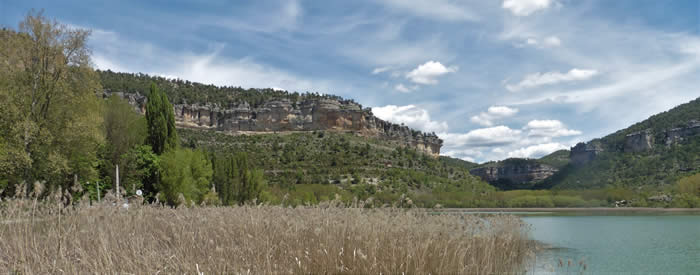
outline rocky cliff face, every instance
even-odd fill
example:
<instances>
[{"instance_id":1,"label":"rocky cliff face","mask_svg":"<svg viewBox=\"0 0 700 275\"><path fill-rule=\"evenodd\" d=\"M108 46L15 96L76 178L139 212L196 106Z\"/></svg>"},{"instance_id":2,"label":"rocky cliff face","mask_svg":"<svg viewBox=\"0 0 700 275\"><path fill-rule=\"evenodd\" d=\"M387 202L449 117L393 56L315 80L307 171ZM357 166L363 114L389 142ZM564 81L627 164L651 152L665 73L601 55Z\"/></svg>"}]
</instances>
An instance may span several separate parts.
<instances>
[{"instance_id":1,"label":"rocky cliff face","mask_svg":"<svg viewBox=\"0 0 700 275\"><path fill-rule=\"evenodd\" d=\"M700 136L700 121L694 120L690 120L685 126L666 130L658 134L649 129L628 134L624 137L624 144L622 148L624 152L636 153L650 151L659 146L670 146L684 142L693 137ZM572 163L578 165L585 164L593 160L599 153L603 151L602 147L599 142L580 143L571 149L570 159Z\"/></svg>"},{"instance_id":2,"label":"rocky cliff face","mask_svg":"<svg viewBox=\"0 0 700 275\"><path fill-rule=\"evenodd\" d=\"M582 165L587 163L595 159L595 157L603 151L602 146L597 142L591 142L587 143L579 143L575 146L571 148L570 153L570 163L577 165Z\"/></svg>"},{"instance_id":3,"label":"rocky cliff face","mask_svg":"<svg viewBox=\"0 0 700 275\"><path fill-rule=\"evenodd\" d=\"M232 133L241 132L315 131L320 130L352 131L364 135L377 137L396 141L433 156L438 156L443 142L433 133L424 133L379 119L373 115L370 109L362 109L360 105L350 101L344 101L329 99L311 99L298 102L292 102L286 99L267 101L259 107L253 108L246 102L230 108L223 108L217 105L181 104L174 104L174 111L177 125L183 127L206 129ZM145 113L146 98L138 93L127 93L105 91L104 96L115 94L125 99L141 113Z\"/></svg>"},{"instance_id":4,"label":"rocky cliff face","mask_svg":"<svg viewBox=\"0 0 700 275\"><path fill-rule=\"evenodd\" d=\"M558 169L548 165L536 163L532 160L516 163L510 163L507 161L498 164L494 166L490 166L475 168L470 170L470 174L477 176L490 183L505 182L514 186L510 187L515 188L519 185L527 184L537 182L546 179L558 171Z\"/></svg>"},{"instance_id":5,"label":"rocky cliff face","mask_svg":"<svg viewBox=\"0 0 700 275\"><path fill-rule=\"evenodd\" d=\"M653 133L648 129L644 131L641 131L626 135L625 138L624 152L640 152L647 151L653 149L654 139Z\"/></svg>"},{"instance_id":6,"label":"rocky cliff face","mask_svg":"<svg viewBox=\"0 0 700 275\"><path fill-rule=\"evenodd\" d=\"M658 144L656 144L655 135L650 129L626 135L624 150L626 152L640 152L652 150L658 145L662 146L664 145L669 146L681 143L691 137L700 135L700 121L694 120L690 120L685 126L666 130L661 133L658 137L663 137L663 144L660 139Z\"/></svg>"},{"instance_id":7,"label":"rocky cliff face","mask_svg":"<svg viewBox=\"0 0 700 275\"><path fill-rule=\"evenodd\" d=\"M700 121L694 120L690 120L685 127L674 128L666 131L665 136L664 143L668 146L684 142L690 137L696 136L700 136Z\"/></svg>"}]
</instances>

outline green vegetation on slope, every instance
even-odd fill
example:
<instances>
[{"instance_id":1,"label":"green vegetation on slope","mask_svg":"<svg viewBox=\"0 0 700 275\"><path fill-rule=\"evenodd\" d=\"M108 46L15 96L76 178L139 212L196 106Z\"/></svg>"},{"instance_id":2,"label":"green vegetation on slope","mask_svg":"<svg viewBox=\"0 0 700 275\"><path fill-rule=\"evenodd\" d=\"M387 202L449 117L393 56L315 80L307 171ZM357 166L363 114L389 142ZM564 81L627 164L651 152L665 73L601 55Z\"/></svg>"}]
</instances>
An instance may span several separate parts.
<instances>
[{"instance_id":1,"label":"green vegetation on slope","mask_svg":"<svg viewBox=\"0 0 700 275\"><path fill-rule=\"evenodd\" d=\"M264 169L269 189L264 192L264 199L275 202L280 202L286 198L290 204L314 203L335 198L336 194L347 200L355 198L364 200L372 197L377 205L399 203L404 198L410 198L414 206L431 207L437 204L455 207L472 205L482 193L487 194L496 190L468 173L469 163L445 157L437 159L409 148L398 146L393 142L346 133L327 131L273 134L231 135L205 130L179 129L183 144L222 154L233 154L243 152L249 156L251 166Z\"/></svg>"},{"instance_id":2,"label":"green vegetation on slope","mask_svg":"<svg viewBox=\"0 0 700 275\"><path fill-rule=\"evenodd\" d=\"M537 159L537 163L548 165L558 169L561 169L568 164L570 160L569 158L570 154L570 150L559 150L550 154Z\"/></svg>"},{"instance_id":3,"label":"green vegetation on slope","mask_svg":"<svg viewBox=\"0 0 700 275\"><path fill-rule=\"evenodd\" d=\"M690 120L700 120L700 97L687 103L682 104L667 111L654 115L643 121L635 124L625 129L621 130L602 138L601 141L606 151L623 151L625 136L635 132L651 129L654 134L656 144L663 145L664 139L664 131L675 128L685 126Z\"/></svg>"},{"instance_id":4,"label":"green vegetation on slope","mask_svg":"<svg viewBox=\"0 0 700 275\"><path fill-rule=\"evenodd\" d=\"M148 95L151 84L154 84L163 90L173 104L193 103L206 104L218 104L225 107L235 106L244 102L246 102L255 108L268 101L274 99L288 99L292 102L297 102L304 99L326 98L329 99L344 100L341 97L333 95L314 93L302 93L277 90L269 88L261 89L254 88L246 89L239 87L210 85L178 79L169 79L158 76L152 76L140 73L132 73L114 72L110 70L102 71L98 70L99 77L104 89L115 92L140 93L144 95Z\"/></svg>"},{"instance_id":5,"label":"green vegetation on slope","mask_svg":"<svg viewBox=\"0 0 700 275\"><path fill-rule=\"evenodd\" d=\"M562 168L560 172L547 180L544 186L554 186L559 189L584 188L599 188L607 186L613 186L625 188L641 188L662 191L682 177L700 172L700 135L691 136L681 142L671 145L665 145L665 131L677 127L684 127L691 121L700 119L700 97L690 102L651 117L628 128L591 142L599 143L603 149L592 162L582 165L568 165ZM651 128L654 136L653 149L640 152L624 152L625 135Z\"/></svg>"}]
</instances>

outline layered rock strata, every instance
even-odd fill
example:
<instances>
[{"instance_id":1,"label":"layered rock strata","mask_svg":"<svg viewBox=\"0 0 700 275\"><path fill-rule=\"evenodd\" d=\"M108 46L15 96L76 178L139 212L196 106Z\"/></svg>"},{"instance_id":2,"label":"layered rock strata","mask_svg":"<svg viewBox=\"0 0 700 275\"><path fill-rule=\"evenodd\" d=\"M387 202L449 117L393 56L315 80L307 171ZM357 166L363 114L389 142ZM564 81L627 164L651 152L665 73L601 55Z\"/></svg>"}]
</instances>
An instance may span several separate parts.
<instances>
[{"instance_id":1,"label":"layered rock strata","mask_svg":"<svg viewBox=\"0 0 700 275\"><path fill-rule=\"evenodd\" d=\"M232 133L239 132L269 132L330 130L341 131L351 131L364 135L377 137L398 142L433 156L438 157L443 141L433 133L424 133L410 129L409 127L388 122L375 117L369 108L364 109L358 104L348 100L322 99L311 99L295 102L285 99L267 101L255 109L245 102L233 107L223 108L217 105L207 104L174 104L174 112L177 126L206 129ZM138 112L145 113L146 97L137 93L126 93L105 91L103 96L107 97L114 94L127 100Z\"/></svg>"},{"instance_id":2,"label":"layered rock strata","mask_svg":"<svg viewBox=\"0 0 700 275\"><path fill-rule=\"evenodd\" d=\"M485 181L492 183L504 180L507 180L516 186L522 184L537 182L545 179L551 176L559 170L548 165L535 163L531 163L529 164L505 164L497 166L487 167L481 167L470 170L470 173L481 178Z\"/></svg>"},{"instance_id":3,"label":"layered rock strata","mask_svg":"<svg viewBox=\"0 0 700 275\"><path fill-rule=\"evenodd\" d=\"M602 147L600 143L594 142L590 142L588 143L579 143L575 146L571 148L570 153L570 163L577 165L582 165L590 162L595 159L595 157L603 151Z\"/></svg>"},{"instance_id":4,"label":"layered rock strata","mask_svg":"<svg viewBox=\"0 0 700 275\"><path fill-rule=\"evenodd\" d=\"M640 152L647 151L653 149L654 139L653 132L649 129L633 133L626 135L625 139L624 152Z\"/></svg>"}]
</instances>

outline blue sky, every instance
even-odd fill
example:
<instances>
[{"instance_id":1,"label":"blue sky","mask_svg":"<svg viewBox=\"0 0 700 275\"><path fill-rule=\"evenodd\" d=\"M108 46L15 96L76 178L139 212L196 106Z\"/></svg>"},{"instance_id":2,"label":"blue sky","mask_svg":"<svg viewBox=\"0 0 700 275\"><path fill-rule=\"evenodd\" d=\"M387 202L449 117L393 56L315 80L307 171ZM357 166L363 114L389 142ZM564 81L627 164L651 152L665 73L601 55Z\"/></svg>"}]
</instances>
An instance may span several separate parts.
<instances>
[{"instance_id":1,"label":"blue sky","mask_svg":"<svg viewBox=\"0 0 700 275\"><path fill-rule=\"evenodd\" d=\"M366 0L344 1L280 0L236 1L20 1L0 0L0 25L13 28L31 8L44 9L46 15L72 26L93 29L90 41L95 67L118 71L141 72L216 84L249 87L271 87L295 91L313 91L341 95L371 107L377 116L427 131L434 131L445 140L442 154L479 162L515 157L537 157L596 137L600 137L700 96L700 0L662 0L493 0L489 1L455 0Z\"/></svg>"}]
</instances>

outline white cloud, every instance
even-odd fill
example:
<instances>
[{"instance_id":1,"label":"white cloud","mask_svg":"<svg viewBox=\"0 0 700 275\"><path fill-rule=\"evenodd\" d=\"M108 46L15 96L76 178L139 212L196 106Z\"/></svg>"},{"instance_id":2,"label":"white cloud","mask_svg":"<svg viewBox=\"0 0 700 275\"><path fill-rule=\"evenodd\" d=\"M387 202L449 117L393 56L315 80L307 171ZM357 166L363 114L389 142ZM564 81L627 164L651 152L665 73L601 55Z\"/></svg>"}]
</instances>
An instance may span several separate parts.
<instances>
[{"instance_id":1,"label":"white cloud","mask_svg":"<svg viewBox=\"0 0 700 275\"><path fill-rule=\"evenodd\" d=\"M286 1L285 0L286 4L283 8L283 13L289 18L293 18L295 19L302 15L303 11L301 6L298 1L294 0L295 1Z\"/></svg>"},{"instance_id":2,"label":"white cloud","mask_svg":"<svg viewBox=\"0 0 700 275\"><path fill-rule=\"evenodd\" d=\"M464 146L473 147L487 147L500 146L512 144L518 141L522 131L513 129L506 126L496 126L494 127L476 129L463 134L448 133L440 134L440 137L444 139L444 143L446 147L460 147Z\"/></svg>"},{"instance_id":3,"label":"white cloud","mask_svg":"<svg viewBox=\"0 0 700 275\"><path fill-rule=\"evenodd\" d=\"M451 52L447 47L444 39L437 35L418 40L413 40L409 41L394 37L386 39L379 30L378 32L368 34L364 33L361 35L369 37L367 39L346 41L346 43L336 46L339 54L353 59L360 64L369 64L378 67L397 67L412 66L417 63L427 60L436 60L451 59L455 58L456 54ZM367 41L371 39L371 43Z\"/></svg>"},{"instance_id":4,"label":"white cloud","mask_svg":"<svg viewBox=\"0 0 700 275\"><path fill-rule=\"evenodd\" d=\"M528 132L528 136L533 137L544 137L549 138L570 136L581 135L581 131L568 129L566 127L561 121L557 120L533 120L528 122L526 126L522 128Z\"/></svg>"},{"instance_id":5,"label":"white cloud","mask_svg":"<svg viewBox=\"0 0 700 275\"><path fill-rule=\"evenodd\" d=\"M457 1L443 0L380 0L384 4L399 11L410 13L414 15L438 21L477 21L479 18L475 12L465 5L460 5Z\"/></svg>"},{"instance_id":6,"label":"white cloud","mask_svg":"<svg viewBox=\"0 0 700 275\"><path fill-rule=\"evenodd\" d=\"M427 132L447 132L448 128L448 124L445 122L432 121L427 110L418 107L414 105L399 106L393 105L388 105L381 107L375 107L371 109L374 115L381 119L395 123L402 123L410 127Z\"/></svg>"},{"instance_id":7,"label":"white cloud","mask_svg":"<svg viewBox=\"0 0 700 275\"><path fill-rule=\"evenodd\" d=\"M412 81L419 84L437 84L436 77L449 73L455 72L459 69L456 66L446 67L442 64L431 60L419 66L407 74L406 77Z\"/></svg>"},{"instance_id":8,"label":"white cloud","mask_svg":"<svg viewBox=\"0 0 700 275\"><path fill-rule=\"evenodd\" d=\"M400 106L389 105L382 107L372 108L373 113L379 118L396 123L402 123L413 128L428 132L436 132L444 141L444 146L441 154L470 161L495 160L507 157L540 157L560 149L566 149L566 146L552 141L552 138L580 134L580 132L566 129L562 123L556 120L533 120L521 129L512 129L504 125L476 129L463 133L449 133L447 122L440 122L432 120L427 110L422 109L414 105ZM519 110L504 106L491 106L486 113L491 115L510 116L516 114Z\"/></svg>"},{"instance_id":9,"label":"white cloud","mask_svg":"<svg viewBox=\"0 0 700 275\"><path fill-rule=\"evenodd\" d=\"M395 89L396 90L403 93L409 93L418 89L418 86L411 86L407 87L401 83L394 87Z\"/></svg>"},{"instance_id":10,"label":"white cloud","mask_svg":"<svg viewBox=\"0 0 700 275\"><path fill-rule=\"evenodd\" d=\"M550 47L557 47L561 45L561 41L558 37L554 36L550 36L546 38L545 37L544 44Z\"/></svg>"},{"instance_id":11,"label":"white cloud","mask_svg":"<svg viewBox=\"0 0 700 275\"><path fill-rule=\"evenodd\" d=\"M556 72L536 73L528 75L520 82L514 85L506 85L506 89L512 92L518 91L527 88L531 88L546 85L550 85L565 82L585 80L589 79L597 75L598 71L594 70L580 69L574 68L566 73Z\"/></svg>"},{"instance_id":12,"label":"white cloud","mask_svg":"<svg viewBox=\"0 0 700 275\"><path fill-rule=\"evenodd\" d=\"M523 43L518 43L514 45L517 47L521 47L530 46L542 49L545 48L552 48L561 46L561 40L556 36L549 36L540 41L538 38L534 37L529 37L525 38L525 42Z\"/></svg>"},{"instance_id":13,"label":"white cloud","mask_svg":"<svg viewBox=\"0 0 700 275\"><path fill-rule=\"evenodd\" d=\"M375 68L372 72L372 74L379 74L387 71L391 69L392 68L387 66L385 67L381 67Z\"/></svg>"},{"instance_id":14,"label":"white cloud","mask_svg":"<svg viewBox=\"0 0 700 275\"><path fill-rule=\"evenodd\" d=\"M559 143L546 143L542 144L539 144L521 148L510 152L508 152L508 157L513 158L539 158L549 154L556 151L564 149L569 149L569 147Z\"/></svg>"},{"instance_id":15,"label":"white cloud","mask_svg":"<svg viewBox=\"0 0 700 275\"><path fill-rule=\"evenodd\" d=\"M565 149L569 147L552 139L580 135L580 131L567 129L564 124L557 120L532 120L520 129L512 129L506 126L497 126L472 130L466 133L437 133L444 141L444 154L449 156L462 158L468 160L476 160L483 161L503 159L509 157L518 157L537 158L561 149Z\"/></svg>"},{"instance_id":16,"label":"white cloud","mask_svg":"<svg viewBox=\"0 0 700 275\"><path fill-rule=\"evenodd\" d=\"M531 14L536 11L545 9L551 6L554 2L554 0L505 0L502 5L502 8L510 10L511 13L517 16L527 16Z\"/></svg>"},{"instance_id":17,"label":"white cloud","mask_svg":"<svg viewBox=\"0 0 700 275\"><path fill-rule=\"evenodd\" d=\"M127 40L112 32L97 29L90 42L94 52L92 60L96 67L103 70L110 69L114 71L129 72L142 72L154 75L160 75L220 86L240 86L246 88L282 87L294 91L328 91L333 86L324 81L313 81L265 64L261 64L250 58L231 59L221 55L225 44L215 45L209 50L202 53L182 52L173 52L167 49L157 47L147 42Z\"/></svg>"},{"instance_id":18,"label":"white cloud","mask_svg":"<svg viewBox=\"0 0 700 275\"><path fill-rule=\"evenodd\" d=\"M494 120L500 119L511 116L515 115L518 111L518 109L505 106L492 106L488 108L487 112L483 112L478 115L470 117L470 122L476 123L483 126L491 126L494 124Z\"/></svg>"}]
</instances>

